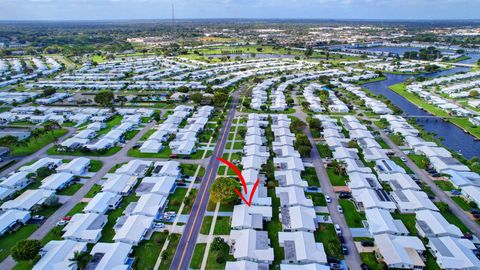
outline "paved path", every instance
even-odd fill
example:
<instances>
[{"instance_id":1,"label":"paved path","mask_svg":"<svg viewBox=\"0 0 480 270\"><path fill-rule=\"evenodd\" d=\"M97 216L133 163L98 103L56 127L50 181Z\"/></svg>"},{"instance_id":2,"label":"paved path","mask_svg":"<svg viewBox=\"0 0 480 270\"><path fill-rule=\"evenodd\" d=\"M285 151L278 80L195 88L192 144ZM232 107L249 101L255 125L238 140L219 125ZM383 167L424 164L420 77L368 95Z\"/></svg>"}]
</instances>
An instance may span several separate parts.
<instances>
[{"instance_id":1,"label":"paved path","mask_svg":"<svg viewBox=\"0 0 480 270\"><path fill-rule=\"evenodd\" d=\"M327 206L332 222L337 224L341 227L345 241L349 251L349 255L344 256L346 262L350 270L361 270L360 266L362 262L356 247L350 230L343 215L339 213L337 209L338 203L338 199L334 191L330 181L324 164L317 149L310 129L307 123L307 128L305 129L305 133L313 147L312 146L311 157L312 163L316 169L316 173L323 191L325 195L327 195L331 198L332 202L327 204ZM306 121L307 116L298 105L298 100L295 95L292 95L295 101L295 111L294 116L304 121Z\"/></svg>"},{"instance_id":2,"label":"paved path","mask_svg":"<svg viewBox=\"0 0 480 270\"><path fill-rule=\"evenodd\" d=\"M421 169L391 140L384 132L374 125L372 125L373 129L379 132L380 136L395 153L397 156L405 158L406 162L405 163L420 179L430 187L432 191L435 195L437 200L447 203L449 207L453 214L459 218L463 224L467 226L470 231L476 236L480 239L480 225L473 220L458 204L454 202L448 194L442 190L436 185L428 174L425 170Z\"/></svg>"},{"instance_id":3,"label":"paved path","mask_svg":"<svg viewBox=\"0 0 480 270\"><path fill-rule=\"evenodd\" d=\"M202 180L202 184L200 188L197 196L193 205L189 220L185 227L185 231L181 238L172 262L170 269L180 269L184 270L189 268L190 261L192 256L198 235L209 199L209 189L215 178L219 165L219 161L215 159L222 156L235 113L238 102L238 93L235 93L226 118L219 134L219 139L215 147L215 149L206 169L206 173Z\"/></svg>"}]
</instances>

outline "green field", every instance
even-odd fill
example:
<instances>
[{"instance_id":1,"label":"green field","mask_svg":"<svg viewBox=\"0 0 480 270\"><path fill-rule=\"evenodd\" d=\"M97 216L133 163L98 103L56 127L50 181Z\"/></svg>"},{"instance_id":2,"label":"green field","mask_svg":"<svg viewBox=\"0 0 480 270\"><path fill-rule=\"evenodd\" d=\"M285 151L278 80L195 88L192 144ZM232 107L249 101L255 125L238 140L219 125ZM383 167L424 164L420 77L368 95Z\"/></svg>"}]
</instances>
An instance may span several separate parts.
<instances>
[{"instance_id":1,"label":"green field","mask_svg":"<svg viewBox=\"0 0 480 270\"><path fill-rule=\"evenodd\" d=\"M47 145L53 142L57 139L66 134L69 131L66 129L58 129L51 132L47 132L41 135L37 138L30 138L28 142L24 144L15 145L11 149L11 156L26 156L32 154L36 152Z\"/></svg>"}]
</instances>

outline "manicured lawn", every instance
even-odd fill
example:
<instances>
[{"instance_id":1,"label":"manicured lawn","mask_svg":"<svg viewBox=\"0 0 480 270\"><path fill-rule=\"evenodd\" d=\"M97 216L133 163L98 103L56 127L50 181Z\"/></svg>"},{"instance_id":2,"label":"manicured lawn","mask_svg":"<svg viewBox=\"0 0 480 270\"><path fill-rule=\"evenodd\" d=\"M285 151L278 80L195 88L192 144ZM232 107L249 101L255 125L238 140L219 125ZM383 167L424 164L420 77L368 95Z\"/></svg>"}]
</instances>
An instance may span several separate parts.
<instances>
[{"instance_id":1,"label":"manicured lawn","mask_svg":"<svg viewBox=\"0 0 480 270\"><path fill-rule=\"evenodd\" d=\"M208 235L211 227L212 221L213 223L213 216L204 216L203 222L201 227L200 232L201 234Z\"/></svg>"},{"instance_id":2,"label":"manicured lawn","mask_svg":"<svg viewBox=\"0 0 480 270\"><path fill-rule=\"evenodd\" d=\"M322 158L332 158L332 152L328 146L329 145L321 144L317 144L316 146L319 153Z\"/></svg>"},{"instance_id":3,"label":"manicured lawn","mask_svg":"<svg viewBox=\"0 0 480 270\"><path fill-rule=\"evenodd\" d=\"M10 250L16 243L20 241L28 238L39 226L40 225L32 224L28 224L21 226L18 230L12 233L7 233L1 236L0 239L0 261L2 261L7 257L10 255Z\"/></svg>"},{"instance_id":4,"label":"manicured lawn","mask_svg":"<svg viewBox=\"0 0 480 270\"><path fill-rule=\"evenodd\" d=\"M171 149L168 147L166 147L163 149L158 153L144 153L140 152L139 148L132 148L129 150L128 151L128 156L142 158L170 158L171 153Z\"/></svg>"},{"instance_id":5,"label":"manicured lawn","mask_svg":"<svg viewBox=\"0 0 480 270\"><path fill-rule=\"evenodd\" d=\"M97 193L101 192L101 187L102 189L101 185L97 184L94 184L92 187L84 197L87 198L93 198Z\"/></svg>"},{"instance_id":6,"label":"manicured lawn","mask_svg":"<svg viewBox=\"0 0 480 270\"><path fill-rule=\"evenodd\" d=\"M118 114L113 117L113 118L106 122L106 127L97 132L97 137L101 135L106 134L110 131L111 131L113 127L120 125L123 118L121 115Z\"/></svg>"},{"instance_id":7,"label":"manicured lawn","mask_svg":"<svg viewBox=\"0 0 480 270\"><path fill-rule=\"evenodd\" d=\"M394 143L399 146L400 146L404 145L404 141L402 136L397 134L391 134L389 137L392 141Z\"/></svg>"},{"instance_id":8,"label":"manicured lawn","mask_svg":"<svg viewBox=\"0 0 480 270\"><path fill-rule=\"evenodd\" d=\"M317 176L316 171L314 167L307 167L306 166L305 171L303 171L301 175L303 180L307 181L309 186L320 186L320 184Z\"/></svg>"},{"instance_id":9,"label":"manicured lawn","mask_svg":"<svg viewBox=\"0 0 480 270\"><path fill-rule=\"evenodd\" d=\"M159 268L161 270L165 270L169 269L172 260L178 245L181 235L179 234L172 234L169 236L170 242L169 240L169 244L166 250L167 254L166 259L162 260L162 261ZM136 269L140 269L142 268L138 268Z\"/></svg>"},{"instance_id":10,"label":"manicured lawn","mask_svg":"<svg viewBox=\"0 0 480 270\"><path fill-rule=\"evenodd\" d=\"M85 207L86 207L87 203L85 202L80 202L76 204L66 215L67 216L73 216L75 214L82 212Z\"/></svg>"},{"instance_id":11,"label":"manicured lawn","mask_svg":"<svg viewBox=\"0 0 480 270\"><path fill-rule=\"evenodd\" d=\"M20 145L16 145L11 148L11 156L26 156L32 154L36 152L45 146L53 142L54 142L55 138L59 138L67 133L69 131L66 129L58 129L51 132L47 132L43 134L37 138L32 138L25 144Z\"/></svg>"},{"instance_id":12,"label":"manicured lawn","mask_svg":"<svg viewBox=\"0 0 480 270\"><path fill-rule=\"evenodd\" d=\"M176 189L174 193L169 195L168 199L168 203L167 207L165 211L171 211L178 212L179 208L187 193L188 189L186 188L180 188L180 187Z\"/></svg>"},{"instance_id":13,"label":"manicured lawn","mask_svg":"<svg viewBox=\"0 0 480 270\"><path fill-rule=\"evenodd\" d=\"M219 209L220 212L233 212L233 207L234 209L235 204L231 204L221 203ZM210 201L209 202L207 206L207 211L214 211L215 209L216 204L214 202Z\"/></svg>"},{"instance_id":14,"label":"manicured lawn","mask_svg":"<svg viewBox=\"0 0 480 270\"><path fill-rule=\"evenodd\" d=\"M327 168L327 173L331 182L333 186L346 186L346 183L348 179L348 176L346 175L339 175L335 173L335 169L333 168Z\"/></svg>"},{"instance_id":15,"label":"manicured lawn","mask_svg":"<svg viewBox=\"0 0 480 270\"><path fill-rule=\"evenodd\" d=\"M217 255L219 252L212 249L212 245L211 247L207 258L207 264L206 269L222 270L225 269L226 262L227 261L235 261L234 257L231 255L230 254L229 256L228 251L223 251L224 254L226 254L228 255L224 256L225 260L226 260L225 262L221 263L217 263L216 260Z\"/></svg>"},{"instance_id":16,"label":"manicured lawn","mask_svg":"<svg viewBox=\"0 0 480 270\"><path fill-rule=\"evenodd\" d=\"M367 264L371 269L380 269L379 266L379 264L373 252L369 253L360 253L360 257L363 263Z\"/></svg>"},{"instance_id":17,"label":"manicured lawn","mask_svg":"<svg viewBox=\"0 0 480 270\"><path fill-rule=\"evenodd\" d=\"M315 206L326 206L327 204L326 200L325 199L325 195L322 193L306 193L306 197L312 199L313 202Z\"/></svg>"},{"instance_id":18,"label":"manicured lawn","mask_svg":"<svg viewBox=\"0 0 480 270\"><path fill-rule=\"evenodd\" d=\"M90 166L89 171L92 172L98 172L103 166L103 162L99 160L90 160Z\"/></svg>"},{"instance_id":19,"label":"manicured lawn","mask_svg":"<svg viewBox=\"0 0 480 270\"><path fill-rule=\"evenodd\" d=\"M272 219L267 224L267 230L271 245L274 250L274 260L273 265L279 265L284 257L284 251L282 247L280 247L278 237L278 232L282 231L282 224L279 218L279 213L280 199L276 197L274 189L268 189L268 196L272 198Z\"/></svg>"},{"instance_id":20,"label":"manicured lawn","mask_svg":"<svg viewBox=\"0 0 480 270\"><path fill-rule=\"evenodd\" d=\"M469 206L469 205L462 197L458 196L453 196L451 197L453 201L459 205L464 211L469 211L472 207Z\"/></svg>"},{"instance_id":21,"label":"manicured lawn","mask_svg":"<svg viewBox=\"0 0 480 270\"><path fill-rule=\"evenodd\" d=\"M47 154L52 155L57 155L78 156L110 156L116 153L122 149L120 146L115 146L110 148L104 152L96 152L98 151L92 152L72 151L58 151L55 146L47 150Z\"/></svg>"},{"instance_id":22,"label":"manicured lawn","mask_svg":"<svg viewBox=\"0 0 480 270\"><path fill-rule=\"evenodd\" d=\"M217 235L229 235L231 230L230 224L230 220L231 218L227 216L217 216L216 224L214 230L214 234Z\"/></svg>"},{"instance_id":23,"label":"manicured lawn","mask_svg":"<svg viewBox=\"0 0 480 270\"><path fill-rule=\"evenodd\" d=\"M135 260L134 265L135 269L154 269L154 267L164 243L166 237L161 237L162 232L154 232L150 239L142 241L139 245L133 248L133 252L135 256ZM155 241L157 240L164 240L162 241Z\"/></svg>"},{"instance_id":24,"label":"manicured lawn","mask_svg":"<svg viewBox=\"0 0 480 270\"><path fill-rule=\"evenodd\" d=\"M417 234L417 230L415 226L416 223L415 214L408 214L392 213L392 217L395 219L400 219L403 223L412 236Z\"/></svg>"},{"instance_id":25,"label":"manicured lawn","mask_svg":"<svg viewBox=\"0 0 480 270\"><path fill-rule=\"evenodd\" d=\"M362 228L363 226L362 220L366 219L365 218L365 214L363 213L358 212L353 202L349 200L345 199L340 199L339 202L343 210L343 213L345 217L348 226L352 228Z\"/></svg>"},{"instance_id":26,"label":"manicured lawn","mask_svg":"<svg viewBox=\"0 0 480 270\"><path fill-rule=\"evenodd\" d=\"M424 156L423 155L409 154L409 158L420 168L423 169L427 169L427 164L429 164L428 158L427 158Z\"/></svg>"},{"instance_id":27,"label":"manicured lawn","mask_svg":"<svg viewBox=\"0 0 480 270\"><path fill-rule=\"evenodd\" d=\"M197 243L195 247L190 264L190 268L195 269L200 269L204 254L205 253L206 245L205 243Z\"/></svg>"},{"instance_id":28,"label":"manicured lawn","mask_svg":"<svg viewBox=\"0 0 480 270\"><path fill-rule=\"evenodd\" d=\"M390 149L390 148L384 140L380 138L376 138L376 140L382 148L383 149Z\"/></svg>"},{"instance_id":29,"label":"manicured lawn","mask_svg":"<svg viewBox=\"0 0 480 270\"><path fill-rule=\"evenodd\" d=\"M450 191L454 189L455 189L451 182L447 181L440 180L436 180L434 181L437 186L444 191Z\"/></svg>"},{"instance_id":30,"label":"manicured lawn","mask_svg":"<svg viewBox=\"0 0 480 270\"><path fill-rule=\"evenodd\" d=\"M182 171L185 175L191 176L195 176L194 175L198 167L198 165L194 164L180 164ZM196 176L201 177L203 176L205 172L205 168L203 167L201 167L198 175Z\"/></svg>"},{"instance_id":31,"label":"manicured lawn","mask_svg":"<svg viewBox=\"0 0 480 270\"><path fill-rule=\"evenodd\" d=\"M314 233L315 241L323 243L325 251L328 257L335 257L340 259L344 258L341 251L340 243L337 237L333 224L325 223L320 223L317 230Z\"/></svg>"},{"instance_id":32,"label":"manicured lawn","mask_svg":"<svg viewBox=\"0 0 480 270\"><path fill-rule=\"evenodd\" d=\"M153 133L157 131L157 129L151 129L149 130L145 133L144 134L140 139L139 141L144 141L148 139Z\"/></svg>"},{"instance_id":33,"label":"manicured lawn","mask_svg":"<svg viewBox=\"0 0 480 270\"><path fill-rule=\"evenodd\" d=\"M458 227L463 233L470 232L470 231L458 218L450 209L447 211L440 211L440 212L447 221L452 224ZM435 204L438 206L438 203Z\"/></svg>"},{"instance_id":34,"label":"manicured lawn","mask_svg":"<svg viewBox=\"0 0 480 270\"><path fill-rule=\"evenodd\" d=\"M435 258L430 252L428 249L427 249L424 254L426 258L425 267L424 269L429 270L439 270L441 269L438 265Z\"/></svg>"},{"instance_id":35,"label":"manicured lawn","mask_svg":"<svg viewBox=\"0 0 480 270\"><path fill-rule=\"evenodd\" d=\"M42 240L41 239L42 244L46 244L51 241L56 240L61 240L63 234L62 229L64 227L56 226L55 226L44 236Z\"/></svg>"},{"instance_id":36,"label":"manicured lawn","mask_svg":"<svg viewBox=\"0 0 480 270\"><path fill-rule=\"evenodd\" d=\"M134 130L131 130L125 133L124 137L125 141L127 141L132 139L141 131L137 129L132 129Z\"/></svg>"},{"instance_id":37,"label":"manicured lawn","mask_svg":"<svg viewBox=\"0 0 480 270\"><path fill-rule=\"evenodd\" d=\"M83 185L84 184L78 183L74 183L66 188L57 192L58 195L64 195L71 196L75 194Z\"/></svg>"},{"instance_id":38,"label":"manicured lawn","mask_svg":"<svg viewBox=\"0 0 480 270\"><path fill-rule=\"evenodd\" d=\"M205 150L197 150L195 154L190 155L191 159L201 159L203 157ZM207 150L206 153L205 158L206 158L212 155L213 151L211 150Z\"/></svg>"}]
</instances>

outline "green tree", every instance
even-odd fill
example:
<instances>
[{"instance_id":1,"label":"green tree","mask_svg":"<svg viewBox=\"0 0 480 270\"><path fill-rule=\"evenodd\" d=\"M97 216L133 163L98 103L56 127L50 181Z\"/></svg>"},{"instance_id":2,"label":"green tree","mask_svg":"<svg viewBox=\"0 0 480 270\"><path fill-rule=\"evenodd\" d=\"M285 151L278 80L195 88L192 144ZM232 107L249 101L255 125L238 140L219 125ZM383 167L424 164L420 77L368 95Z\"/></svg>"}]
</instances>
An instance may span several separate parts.
<instances>
[{"instance_id":1,"label":"green tree","mask_svg":"<svg viewBox=\"0 0 480 270\"><path fill-rule=\"evenodd\" d=\"M190 94L190 98L194 103L199 104L202 102L203 96L201 93L197 92Z\"/></svg>"},{"instance_id":2,"label":"green tree","mask_svg":"<svg viewBox=\"0 0 480 270\"><path fill-rule=\"evenodd\" d=\"M225 93L219 91L215 92L212 101L214 106L220 107L224 106L226 102L228 99L228 95Z\"/></svg>"},{"instance_id":3,"label":"green tree","mask_svg":"<svg viewBox=\"0 0 480 270\"><path fill-rule=\"evenodd\" d=\"M106 91L102 91L96 94L94 100L96 103L101 105L105 107L113 107L113 102L115 97L113 92L108 90Z\"/></svg>"},{"instance_id":4,"label":"green tree","mask_svg":"<svg viewBox=\"0 0 480 270\"><path fill-rule=\"evenodd\" d=\"M185 93L189 92L190 89L186 86L181 86L177 88L177 91L180 92Z\"/></svg>"},{"instance_id":5,"label":"green tree","mask_svg":"<svg viewBox=\"0 0 480 270\"><path fill-rule=\"evenodd\" d=\"M18 143L18 138L14 136L10 135L6 135L8 136L1 137L0 140L0 146L3 146L10 147Z\"/></svg>"},{"instance_id":6,"label":"green tree","mask_svg":"<svg viewBox=\"0 0 480 270\"><path fill-rule=\"evenodd\" d=\"M20 240L11 250L11 254L14 260L17 261L27 261L32 260L36 257L40 250L42 246L41 242L38 240Z\"/></svg>"},{"instance_id":7,"label":"green tree","mask_svg":"<svg viewBox=\"0 0 480 270\"><path fill-rule=\"evenodd\" d=\"M52 95L56 93L56 90L52 88L46 88L48 89L44 89L43 92L43 96L48 96Z\"/></svg>"},{"instance_id":8,"label":"green tree","mask_svg":"<svg viewBox=\"0 0 480 270\"><path fill-rule=\"evenodd\" d=\"M38 169L37 168L36 174L38 178L39 179L43 179L47 177L55 172L56 171L47 167L42 167Z\"/></svg>"},{"instance_id":9,"label":"green tree","mask_svg":"<svg viewBox=\"0 0 480 270\"><path fill-rule=\"evenodd\" d=\"M306 126L306 124L298 118L296 117L292 117L291 120L290 129L295 133L299 133L303 132L303 131Z\"/></svg>"},{"instance_id":10,"label":"green tree","mask_svg":"<svg viewBox=\"0 0 480 270\"><path fill-rule=\"evenodd\" d=\"M234 188L241 191L240 183L236 179L227 177L216 178L210 189L210 197L213 202L218 203L222 202L229 203L235 201L238 197L234 190Z\"/></svg>"}]
</instances>

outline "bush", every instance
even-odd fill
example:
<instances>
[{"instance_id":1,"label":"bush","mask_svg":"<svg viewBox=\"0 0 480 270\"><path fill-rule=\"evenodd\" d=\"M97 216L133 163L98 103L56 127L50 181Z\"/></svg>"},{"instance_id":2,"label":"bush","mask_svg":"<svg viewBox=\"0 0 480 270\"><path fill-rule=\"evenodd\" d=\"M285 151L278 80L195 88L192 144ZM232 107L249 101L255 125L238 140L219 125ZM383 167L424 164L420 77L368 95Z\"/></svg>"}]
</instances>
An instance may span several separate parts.
<instances>
[{"instance_id":1,"label":"bush","mask_svg":"<svg viewBox=\"0 0 480 270\"><path fill-rule=\"evenodd\" d=\"M41 242L38 240L23 240L19 242L11 249L11 254L15 261L27 261L32 260L36 257L40 250L42 246Z\"/></svg>"},{"instance_id":2,"label":"bush","mask_svg":"<svg viewBox=\"0 0 480 270\"><path fill-rule=\"evenodd\" d=\"M218 264L222 264L225 263L226 260L225 259L222 255L217 255L216 260L216 261Z\"/></svg>"}]
</instances>

